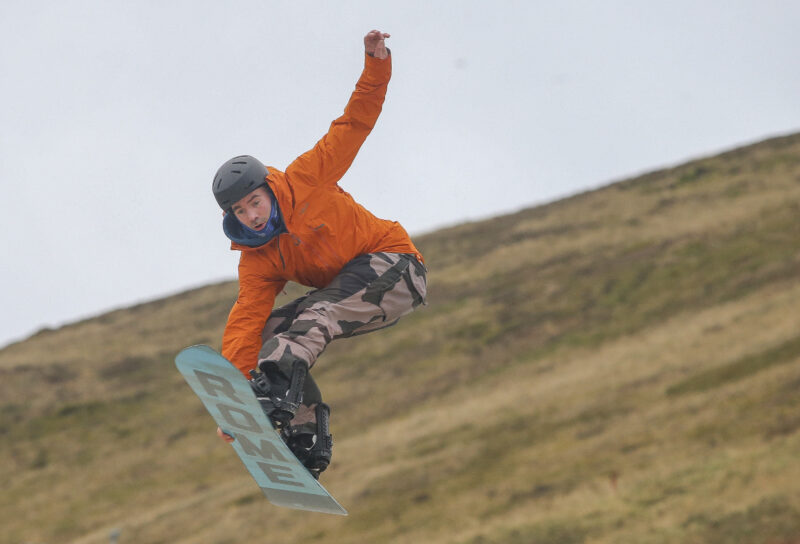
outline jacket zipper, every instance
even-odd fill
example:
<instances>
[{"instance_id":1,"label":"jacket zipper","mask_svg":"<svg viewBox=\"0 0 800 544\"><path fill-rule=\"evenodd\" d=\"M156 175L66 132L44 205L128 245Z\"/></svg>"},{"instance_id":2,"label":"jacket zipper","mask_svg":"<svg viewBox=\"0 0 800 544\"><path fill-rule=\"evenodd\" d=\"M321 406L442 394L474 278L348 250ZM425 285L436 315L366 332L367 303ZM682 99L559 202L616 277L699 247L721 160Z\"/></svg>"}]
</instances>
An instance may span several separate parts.
<instances>
[{"instance_id":1,"label":"jacket zipper","mask_svg":"<svg viewBox=\"0 0 800 544\"><path fill-rule=\"evenodd\" d=\"M279 254L283 268L284 272L286 269L286 264L280 245L280 241L279 239L277 240L278 250Z\"/></svg>"}]
</instances>

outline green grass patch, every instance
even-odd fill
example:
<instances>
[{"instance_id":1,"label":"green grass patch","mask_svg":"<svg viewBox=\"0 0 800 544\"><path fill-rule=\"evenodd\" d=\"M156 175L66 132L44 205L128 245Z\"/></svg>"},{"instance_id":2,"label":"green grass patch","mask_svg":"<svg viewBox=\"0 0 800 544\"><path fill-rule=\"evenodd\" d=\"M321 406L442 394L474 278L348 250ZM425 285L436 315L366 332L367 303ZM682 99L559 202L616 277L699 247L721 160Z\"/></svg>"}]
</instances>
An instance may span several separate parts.
<instances>
[{"instance_id":1,"label":"green grass patch","mask_svg":"<svg viewBox=\"0 0 800 544\"><path fill-rule=\"evenodd\" d=\"M468 544L534 544L538 543L555 544L583 544L592 532L577 519L566 519L564 520L554 520L510 529L506 529L492 533L477 536L467 541Z\"/></svg>"},{"instance_id":2,"label":"green grass patch","mask_svg":"<svg viewBox=\"0 0 800 544\"><path fill-rule=\"evenodd\" d=\"M774 496L765 498L756 504L742 510L716 517L701 515L689 517L683 525L689 529L691 536L685 542L694 543L736 544L749 543L788 543L797 542L800 535L800 511L785 496Z\"/></svg>"},{"instance_id":3,"label":"green grass patch","mask_svg":"<svg viewBox=\"0 0 800 544\"><path fill-rule=\"evenodd\" d=\"M668 396L677 396L686 394L703 392L720 387L724 385L744 379L774 366L794 362L800 355L800 336L765 351L745 357L724 365L698 373L668 388L666 392Z\"/></svg>"}]
</instances>

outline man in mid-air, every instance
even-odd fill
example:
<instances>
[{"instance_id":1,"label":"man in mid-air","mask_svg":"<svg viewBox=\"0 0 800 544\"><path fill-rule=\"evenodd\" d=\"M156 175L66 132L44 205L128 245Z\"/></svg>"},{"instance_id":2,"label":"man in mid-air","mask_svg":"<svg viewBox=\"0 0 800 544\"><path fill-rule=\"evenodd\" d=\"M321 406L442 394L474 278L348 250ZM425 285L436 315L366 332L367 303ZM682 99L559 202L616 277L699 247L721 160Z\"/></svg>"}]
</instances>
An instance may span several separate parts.
<instances>
[{"instance_id":1,"label":"man in mid-air","mask_svg":"<svg viewBox=\"0 0 800 544\"><path fill-rule=\"evenodd\" d=\"M365 66L342 116L333 121L326 135L282 172L247 155L235 157L221 166L213 179L213 194L224 212L223 231L240 253L238 297L230 313L223 337L222 354L249 378L265 411L299 460L316 476L329 465L333 443L328 431L330 411L309 371L330 341L387 327L425 301L427 272L421 255L400 223L375 217L338 185L379 117L391 74L391 54L384 44L389 35L373 29L365 37ZM275 298L289 280L315 289L281 308L273 309ZM230 443L235 439L218 429L220 436Z\"/></svg>"}]
</instances>

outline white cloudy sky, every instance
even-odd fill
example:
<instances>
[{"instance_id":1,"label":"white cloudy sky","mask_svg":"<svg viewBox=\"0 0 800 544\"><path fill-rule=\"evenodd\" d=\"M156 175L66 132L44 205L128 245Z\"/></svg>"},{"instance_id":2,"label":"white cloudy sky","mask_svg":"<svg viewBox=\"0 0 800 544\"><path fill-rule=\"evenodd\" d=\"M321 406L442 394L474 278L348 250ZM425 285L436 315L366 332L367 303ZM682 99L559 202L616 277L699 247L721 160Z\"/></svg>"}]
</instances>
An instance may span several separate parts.
<instances>
[{"instance_id":1,"label":"white cloudy sky","mask_svg":"<svg viewBox=\"0 0 800 544\"><path fill-rule=\"evenodd\" d=\"M296 1L1 1L0 10L0 186L2 193L0 284L0 346L45 326L53 326L235 275L237 259L220 230L220 215L209 188L215 168L232 156L247 153L281 169L315 143L341 111L362 68L363 35L374 27L391 33L394 71L382 117L341 185L377 215L401 221L412 234L530 206L645 171L800 129L800 3L788 0L624 1Z\"/></svg>"}]
</instances>

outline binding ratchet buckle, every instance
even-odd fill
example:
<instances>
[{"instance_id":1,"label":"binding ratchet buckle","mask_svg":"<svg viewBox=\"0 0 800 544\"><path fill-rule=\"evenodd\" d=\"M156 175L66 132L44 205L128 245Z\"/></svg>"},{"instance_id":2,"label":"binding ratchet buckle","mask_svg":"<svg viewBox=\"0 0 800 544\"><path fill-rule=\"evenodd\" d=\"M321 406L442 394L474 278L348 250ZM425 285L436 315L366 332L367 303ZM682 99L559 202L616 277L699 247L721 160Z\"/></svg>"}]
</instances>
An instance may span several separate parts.
<instances>
[{"instance_id":1,"label":"binding ratchet buckle","mask_svg":"<svg viewBox=\"0 0 800 544\"><path fill-rule=\"evenodd\" d=\"M281 435L294 455L304 464L314 478L318 479L320 473L324 471L330 463L332 454L333 441L330 431L330 407L324 403L319 403L315 408L316 422L293 426L288 426L281 431Z\"/></svg>"},{"instance_id":2,"label":"binding ratchet buckle","mask_svg":"<svg viewBox=\"0 0 800 544\"><path fill-rule=\"evenodd\" d=\"M270 419L275 427L279 430L288 427L289 423L295 415L302 400L304 383L309 368L303 361L295 361L292 367L291 375L287 381L285 376L276 367L271 379L265 372L250 371L251 378L250 383L253 390L265 413Z\"/></svg>"}]
</instances>

